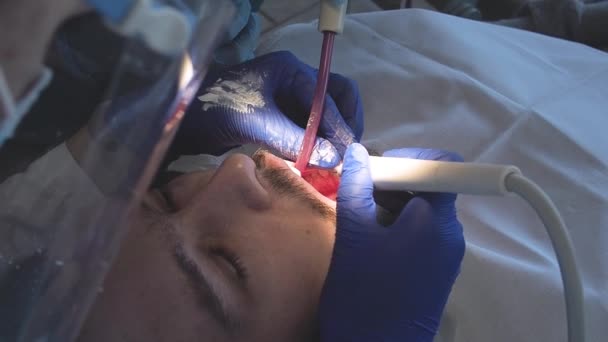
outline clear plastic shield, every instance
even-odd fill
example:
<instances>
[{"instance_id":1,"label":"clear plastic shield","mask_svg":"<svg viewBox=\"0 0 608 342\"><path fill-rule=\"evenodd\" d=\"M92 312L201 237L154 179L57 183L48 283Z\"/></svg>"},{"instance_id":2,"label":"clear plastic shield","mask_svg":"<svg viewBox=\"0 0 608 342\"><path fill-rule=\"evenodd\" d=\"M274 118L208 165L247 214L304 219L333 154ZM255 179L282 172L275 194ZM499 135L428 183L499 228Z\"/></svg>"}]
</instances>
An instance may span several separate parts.
<instances>
[{"instance_id":1,"label":"clear plastic shield","mask_svg":"<svg viewBox=\"0 0 608 342\"><path fill-rule=\"evenodd\" d=\"M105 98L91 120L74 137L29 164L25 170L2 180L0 187L2 206L0 213L0 341L70 341L75 339L126 231L125 220L130 209L150 184L179 125L186 108L193 98L204 76L213 51L232 15L231 1L175 0L162 3L177 8L194 27L187 51L168 55L151 48L143 40L131 39L127 42Z\"/></svg>"}]
</instances>

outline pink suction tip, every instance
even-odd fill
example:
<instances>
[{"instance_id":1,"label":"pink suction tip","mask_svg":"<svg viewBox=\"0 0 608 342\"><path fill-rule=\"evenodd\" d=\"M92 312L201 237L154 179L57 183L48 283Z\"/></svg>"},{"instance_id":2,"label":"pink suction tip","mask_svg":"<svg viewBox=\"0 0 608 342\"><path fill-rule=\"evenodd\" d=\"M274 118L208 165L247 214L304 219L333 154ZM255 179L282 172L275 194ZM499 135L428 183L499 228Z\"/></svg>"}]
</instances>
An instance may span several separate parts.
<instances>
[{"instance_id":1,"label":"pink suction tip","mask_svg":"<svg viewBox=\"0 0 608 342\"><path fill-rule=\"evenodd\" d=\"M295 168L302 172L306 169L314 146L318 129L322 116L325 103L325 99L332 56L335 33L330 31L325 31L323 35L323 42L320 61L320 65L313 100L312 106L301 149L295 164Z\"/></svg>"}]
</instances>

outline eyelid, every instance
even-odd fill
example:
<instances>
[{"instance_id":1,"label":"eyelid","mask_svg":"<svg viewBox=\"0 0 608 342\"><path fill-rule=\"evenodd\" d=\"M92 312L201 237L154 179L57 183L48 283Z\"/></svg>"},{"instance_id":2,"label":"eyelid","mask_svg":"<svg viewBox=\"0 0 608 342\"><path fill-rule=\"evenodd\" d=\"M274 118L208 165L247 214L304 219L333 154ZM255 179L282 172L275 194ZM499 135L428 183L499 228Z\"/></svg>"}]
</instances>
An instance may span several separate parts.
<instances>
[{"instance_id":1,"label":"eyelid","mask_svg":"<svg viewBox=\"0 0 608 342\"><path fill-rule=\"evenodd\" d=\"M224 247L214 246L209 249L209 253L217 257L220 257L227 261L234 269L236 274L241 281L246 281L248 276L248 272L246 267L244 263L240 257L236 253L231 250Z\"/></svg>"}]
</instances>

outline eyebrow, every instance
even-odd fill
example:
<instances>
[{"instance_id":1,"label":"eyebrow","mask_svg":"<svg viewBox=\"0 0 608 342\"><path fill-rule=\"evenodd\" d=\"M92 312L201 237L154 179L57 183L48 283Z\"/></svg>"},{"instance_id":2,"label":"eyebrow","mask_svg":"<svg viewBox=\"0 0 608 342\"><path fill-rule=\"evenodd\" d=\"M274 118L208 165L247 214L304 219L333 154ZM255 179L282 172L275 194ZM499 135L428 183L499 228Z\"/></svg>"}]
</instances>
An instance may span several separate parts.
<instances>
[{"instance_id":1,"label":"eyebrow","mask_svg":"<svg viewBox=\"0 0 608 342\"><path fill-rule=\"evenodd\" d=\"M189 285L197 297L199 306L204 310L210 312L214 319L219 322L226 331L231 334L235 333L239 326L239 322L234 317L230 315L225 305L205 275L194 261L190 257L186 252L181 242L177 242L174 251L173 255L178 266L184 273L187 276Z\"/></svg>"},{"instance_id":2,"label":"eyebrow","mask_svg":"<svg viewBox=\"0 0 608 342\"><path fill-rule=\"evenodd\" d=\"M154 208L143 200L140 203L141 207L145 210L146 216L153 221L149 223L148 228L156 227L160 227L165 234L167 241L171 241L173 248L173 256L179 269L186 275L189 285L197 297L199 306L202 310L210 312L213 318L230 334L234 334L238 329L240 322L230 315L223 302L215 289L193 259L187 254L182 242L178 237L177 230L173 223L168 219L166 214Z\"/></svg>"}]
</instances>

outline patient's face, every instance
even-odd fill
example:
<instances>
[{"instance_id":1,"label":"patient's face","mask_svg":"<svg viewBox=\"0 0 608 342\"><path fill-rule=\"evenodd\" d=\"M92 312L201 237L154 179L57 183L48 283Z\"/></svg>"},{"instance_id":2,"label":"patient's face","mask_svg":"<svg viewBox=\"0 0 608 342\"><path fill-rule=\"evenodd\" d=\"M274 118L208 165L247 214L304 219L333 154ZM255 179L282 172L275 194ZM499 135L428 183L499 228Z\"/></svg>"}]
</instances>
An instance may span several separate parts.
<instances>
[{"instance_id":1,"label":"patient's face","mask_svg":"<svg viewBox=\"0 0 608 342\"><path fill-rule=\"evenodd\" d=\"M335 204L318 193L299 177L292 173L284 161L264 152L251 159L243 155L235 155L229 158L216 170L186 174L171 181L163 191L151 191L144 201L146 205L133 211L130 231L95 303L80 336L80 341L299 341L314 336L318 302L331 257L335 231Z\"/></svg>"}]
</instances>

